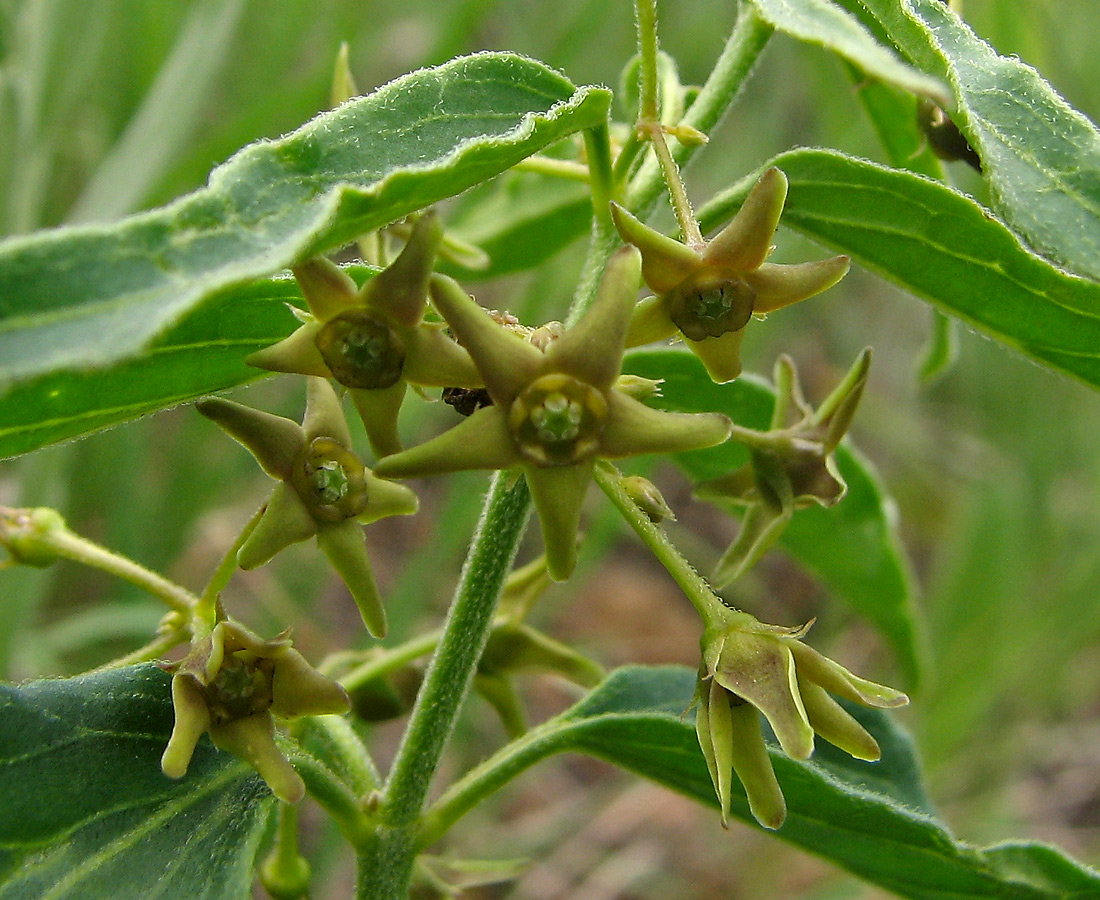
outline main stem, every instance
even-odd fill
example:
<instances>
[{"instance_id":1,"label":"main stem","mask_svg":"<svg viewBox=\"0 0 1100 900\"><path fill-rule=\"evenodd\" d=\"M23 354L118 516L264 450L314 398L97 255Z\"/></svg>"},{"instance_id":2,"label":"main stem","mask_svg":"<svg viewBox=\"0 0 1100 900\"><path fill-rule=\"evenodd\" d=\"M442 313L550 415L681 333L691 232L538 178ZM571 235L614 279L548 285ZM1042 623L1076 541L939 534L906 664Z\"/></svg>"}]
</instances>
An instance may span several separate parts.
<instances>
[{"instance_id":1,"label":"main stem","mask_svg":"<svg viewBox=\"0 0 1100 900\"><path fill-rule=\"evenodd\" d=\"M495 607L522 537L532 507L525 480L511 484L508 472L495 476L435 654L427 673L377 807L377 826L360 847L357 898L405 898L418 844L419 819L428 791L491 629Z\"/></svg>"}]
</instances>

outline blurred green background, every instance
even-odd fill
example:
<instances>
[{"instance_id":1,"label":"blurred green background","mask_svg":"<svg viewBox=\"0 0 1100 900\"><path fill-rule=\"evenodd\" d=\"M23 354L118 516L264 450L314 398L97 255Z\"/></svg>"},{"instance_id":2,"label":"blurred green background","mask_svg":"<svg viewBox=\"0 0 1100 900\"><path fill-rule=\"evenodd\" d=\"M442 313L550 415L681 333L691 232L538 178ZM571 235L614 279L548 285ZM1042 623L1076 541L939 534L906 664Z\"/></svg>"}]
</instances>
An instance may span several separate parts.
<instances>
[{"instance_id":1,"label":"blurred green background","mask_svg":"<svg viewBox=\"0 0 1100 900\"><path fill-rule=\"evenodd\" d=\"M958 362L934 384L921 384L915 373L932 321L927 306L858 271L836 289L748 329L745 368L768 374L779 351L796 357L812 398L819 398L863 345L876 348L871 385L852 432L897 499L899 526L913 563L928 642L929 672L904 718L921 747L933 796L960 836L981 843L1014 837L1050 840L1091 863L1100 862L1100 552L1100 397L963 328ZM399 4L359 0L172 0L0 0L0 234L114 218L162 203L203 183L210 168L250 141L283 134L326 107L336 49L347 40L354 77L365 91L413 68L484 48L517 50L559 67L575 81L616 85L635 38L628 0L407 0ZM459 853L529 856L536 861L518 882L477 896L574 900L786 897L819 900L881 896L828 866L743 826L724 833L711 813L592 762L568 760L542 766L460 827L451 846ZM59 507L75 529L197 588L269 486L248 455L188 409L180 409L0 465L0 503ZM883 160L842 66L827 54L776 35L736 107L686 175L697 204L780 150L820 144ZM606 662L696 662L698 633L689 606L593 496L581 576L550 593L539 615L550 630L578 643ZM45 571L6 570L0 577L0 676L14 679L78 672L146 640L162 611L138 593L96 574L60 565ZM446 604L486 479L475 474L422 486L423 514L367 534L399 637L435 620ZM1095 120L1100 116L1098 33L1081 0L965 0L965 17L997 49L1037 66L1070 102ZM353 607L314 555L303 546L233 584L225 599L236 615L267 634L291 623L306 654L318 658L359 633ZM778 553L773 553L733 598L761 616L790 625L817 616L815 644L871 678L895 679L888 653L870 629ZM662 3L661 44L677 59L685 83L702 82L737 14L732 0ZM581 252L574 246L534 272L475 288L484 302L522 312L531 321L562 314L578 270ZM658 468L655 476L681 515L676 536L702 565L713 561L735 526L691 500L674 471ZM345 896L352 870L331 834L310 817L320 898ZM474 701L453 762L457 770L501 739L498 725ZM269 379L241 394L253 404L296 417L303 398L294 379ZM567 701L559 685L536 681L528 687L536 715ZM781 228L777 260L824 255ZM405 425L413 433L429 429L440 411L418 403ZM959 163L948 175L981 199L981 181ZM376 737L383 761L397 733L388 725Z\"/></svg>"}]
</instances>

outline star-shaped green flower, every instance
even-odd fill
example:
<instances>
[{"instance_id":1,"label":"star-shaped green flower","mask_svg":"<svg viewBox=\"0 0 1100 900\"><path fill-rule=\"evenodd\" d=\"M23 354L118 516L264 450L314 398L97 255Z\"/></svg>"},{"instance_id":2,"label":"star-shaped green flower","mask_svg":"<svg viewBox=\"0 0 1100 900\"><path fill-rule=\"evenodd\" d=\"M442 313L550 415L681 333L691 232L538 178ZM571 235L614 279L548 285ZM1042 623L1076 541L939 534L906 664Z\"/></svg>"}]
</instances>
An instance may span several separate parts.
<instances>
[{"instance_id":1,"label":"star-shaped green flower","mask_svg":"<svg viewBox=\"0 0 1100 900\"><path fill-rule=\"evenodd\" d=\"M323 378L307 378L307 408L302 424L217 397L199 401L196 408L248 448L268 475L279 480L256 527L240 549L237 558L242 569L251 569L264 564L283 548L316 535L318 544L348 586L369 631L378 638L386 634L386 618L358 523L369 523L388 516L414 514L418 505L416 495L406 487L377 478L350 449L352 442L340 403L331 385Z\"/></svg>"},{"instance_id":2,"label":"star-shaped green flower","mask_svg":"<svg viewBox=\"0 0 1100 900\"><path fill-rule=\"evenodd\" d=\"M786 816L786 804L775 777L760 727L758 711L768 720L785 754L798 760L812 755L815 733L857 759L876 761L881 755L877 742L830 694L870 707L891 708L907 704L906 694L856 676L800 641L812 623L793 629L761 623L749 614L731 611L725 621L708 625L703 636L703 659L697 691L697 733L721 806L723 824L727 822L731 792L731 771L744 785L752 814L765 828L780 828Z\"/></svg>"},{"instance_id":3,"label":"star-shaped green flower","mask_svg":"<svg viewBox=\"0 0 1100 900\"><path fill-rule=\"evenodd\" d=\"M729 420L719 414L678 414L651 409L617 386L626 334L640 278L640 256L635 248L622 248L608 263L598 294L580 321L541 349L498 324L453 280L438 276L432 282L433 301L475 363L493 402L432 441L379 461L377 472L387 477L408 477L468 469L523 469L538 513L546 546L548 571L554 580L565 580L574 568L581 506L597 457L618 458L644 453L675 452L720 444L729 433Z\"/></svg>"},{"instance_id":4,"label":"star-shaped green flower","mask_svg":"<svg viewBox=\"0 0 1100 900\"><path fill-rule=\"evenodd\" d=\"M173 673L172 694L175 717L173 731L162 757L162 771L171 778L183 777L202 733L209 732L216 746L247 761L259 772L275 795L285 802L296 803L304 796L304 782L274 743L274 717L294 718L306 715L343 714L350 710L350 700L343 688L311 667L284 634L267 642L237 623L223 620L216 624L209 635L195 641L188 655L180 662L164 666Z\"/></svg>"},{"instance_id":5,"label":"star-shaped green flower","mask_svg":"<svg viewBox=\"0 0 1100 900\"><path fill-rule=\"evenodd\" d=\"M612 217L623 239L643 251L642 278L655 295L638 303L625 344L630 347L667 339L680 332L689 348L702 360L713 380L720 383L735 379L741 372L740 351L744 329L753 315L762 316L819 293L837 283L848 271L849 259L845 256L793 265L772 264L765 261L772 249L771 242L786 199L787 179L778 168L769 168L760 177L735 217L716 237L700 246L688 246L651 229L617 204L612 203Z\"/></svg>"},{"instance_id":6,"label":"star-shaped green flower","mask_svg":"<svg viewBox=\"0 0 1100 900\"><path fill-rule=\"evenodd\" d=\"M719 589L737 579L776 542L796 511L815 504L828 508L841 500L848 489L833 459L836 448L849 428L867 380L871 358L870 348L863 350L841 382L815 412L803 397L793 361L785 355L776 360L775 373L777 396L770 430L762 432L734 425L731 437L749 447L751 462L728 475L698 484L694 493L707 500L728 500L747 506L740 533L720 559L711 580Z\"/></svg>"},{"instance_id":7,"label":"star-shaped green flower","mask_svg":"<svg viewBox=\"0 0 1100 900\"><path fill-rule=\"evenodd\" d=\"M312 316L287 339L248 356L248 363L268 370L332 378L347 388L364 422L373 451L380 457L401 450L396 420L408 383L425 386L476 388L482 385L468 354L446 335L443 324L424 321L429 281L442 234L436 215L429 212L418 219L408 243L394 262L358 288L349 275L325 258L313 258L293 268Z\"/></svg>"}]
</instances>

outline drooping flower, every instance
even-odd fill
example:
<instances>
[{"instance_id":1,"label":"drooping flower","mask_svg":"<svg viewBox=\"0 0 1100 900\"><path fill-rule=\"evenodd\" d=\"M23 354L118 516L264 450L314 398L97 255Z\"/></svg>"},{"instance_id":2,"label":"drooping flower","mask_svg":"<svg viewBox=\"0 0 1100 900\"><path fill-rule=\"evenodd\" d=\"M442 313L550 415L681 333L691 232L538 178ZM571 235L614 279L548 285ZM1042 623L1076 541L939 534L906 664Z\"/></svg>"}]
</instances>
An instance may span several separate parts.
<instances>
[{"instance_id":1,"label":"drooping flower","mask_svg":"<svg viewBox=\"0 0 1100 900\"><path fill-rule=\"evenodd\" d=\"M436 387L478 388L482 383L466 352L447 336L443 324L424 321L429 281L442 233L436 216L430 212L418 218L406 247L390 265L358 288L348 274L325 258L313 258L292 268L311 312L304 324L285 340L248 356L248 363L267 370L333 378L347 389L363 420L372 448L379 457L401 450L396 421L408 384Z\"/></svg>"},{"instance_id":2,"label":"drooping flower","mask_svg":"<svg viewBox=\"0 0 1100 900\"><path fill-rule=\"evenodd\" d=\"M307 408L302 424L218 397L204 399L195 404L201 413L215 422L250 451L267 474L279 480L256 527L237 554L242 569L253 569L269 561L277 552L294 543L316 536L319 545L348 587L370 632L378 638L386 634L386 617L369 562L360 523L369 523L388 516L414 514L418 505L416 495L406 487L376 477L350 449L352 442L340 403L331 385L323 378L307 378Z\"/></svg>"},{"instance_id":3,"label":"drooping flower","mask_svg":"<svg viewBox=\"0 0 1100 900\"><path fill-rule=\"evenodd\" d=\"M234 621L220 620L206 637L194 642L188 655L180 662L164 666L172 673L172 694L175 718L172 734L162 757L162 771L172 779L185 775L198 741L206 731L216 746L245 760L256 769L279 799L295 804L305 794L303 781L275 743L275 717L289 719L307 715L344 714L350 709L350 698L341 686L312 668L284 634L267 642Z\"/></svg>"},{"instance_id":4,"label":"drooping flower","mask_svg":"<svg viewBox=\"0 0 1100 900\"><path fill-rule=\"evenodd\" d=\"M770 429L762 432L734 425L731 437L749 448L751 461L728 475L698 484L694 492L703 499L732 501L747 507L739 534L717 563L712 581L719 589L742 576L778 539L796 511L814 505L829 507L840 501L848 488L835 463L834 451L849 428L867 380L871 358L870 348L863 350L841 382L815 411L804 398L793 361L785 355L776 360L775 373L777 396Z\"/></svg>"},{"instance_id":5,"label":"drooping flower","mask_svg":"<svg viewBox=\"0 0 1100 900\"><path fill-rule=\"evenodd\" d=\"M881 756L877 741L831 695L869 707L892 708L907 704L909 698L900 691L862 679L800 641L812 623L793 629L761 623L749 614L731 611L724 621L708 624L703 637L703 658L697 690L697 734L721 807L723 824L728 820L733 772L744 785L751 813L765 828L778 829L786 817L786 804L774 774L757 715L763 713L786 755L805 760L812 754L816 734L859 760L876 761Z\"/></svg>"},{"instance_id":6,"label":"drooping flower","mask_svg":"<svg viewBox=\"0 0 1100 900\"><path fill-rule=\"evenodd\" d=\"M848 271L850 260L846 256L792 265L766 263L786 198L787 178L774 166L763 173L735 217L716 237L700 246L687 246L652 229L613 202L612 217L623 239L641 249L643 260L642 272L645 283L656 294L638 303L625 344L630 347L670 338L679 332L690 349L700 358L714 381L721 383L735 379L741 372L740 351L744 329L753 315L762 316L819 293L836 284Z\"/></svg>"},{"instance_id":7,"label":"drooping flower","mask_svg":"<svg viewBox=\"0 0 1100 900\"><path fill-rule=\"evenodd\" d=\"M610 259L597 295L584 317L560 336L535 344L500 326L455 281L438 275L432 282L434 303L475 363L494 404L476 411L461 423L424 444L381 460L375 470L383 476L400 478L470 469L523 469L543 530L549 575L556 580L566 579L574 568L581 505L597 459L695 449L721 443L729 433L729 419L717 414L676 414L652 409L618 386L625 337L640 277L640 256L635 248L623 248Z\"/></svg>"}]
</instances>

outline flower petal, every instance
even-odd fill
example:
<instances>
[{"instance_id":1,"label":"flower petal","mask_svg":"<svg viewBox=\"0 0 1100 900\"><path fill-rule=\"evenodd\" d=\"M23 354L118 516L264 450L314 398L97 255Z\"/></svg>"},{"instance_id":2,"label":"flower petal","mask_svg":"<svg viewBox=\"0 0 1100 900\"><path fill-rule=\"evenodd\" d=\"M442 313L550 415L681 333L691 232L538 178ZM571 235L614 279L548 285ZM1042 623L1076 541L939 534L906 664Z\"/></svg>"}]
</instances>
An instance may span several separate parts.
<instances>
[{"instance_id":1,"label":"flower petal","mask_svg":"<svg viewBox=\"0 0 1100 900\"><path fill-rule=\"evenodd\" d=\"M416 494L407 487L385 479L379 478L368 468L365 472L365 481L368 500L366 507L355 519L362 524L368 524L389 516L417 514L419 501Z\"/></svg>"},{"instance_id":2,"label":"flower petal","mask_svg":"<svg viewBox=\"0 0 1100 900\"><path fill-rule=\"evenodd\" d=\"M542 352L519 336L501 326L452 279L437 275L431 280L431 294L436 307L446 320L461 344L469 352L494 402L507 408L518 394L540 374L545 362Z\"/></svg>"},{"instance_id":3,"label":"flower petal","mask_svg":"<svg viewBox=\"0 0 1100 900\"><path fill-rule=\"evenodd\" d=\"M402 374L409 382L425 386L444 387L479 388L483 386L482 379L468 353L455 341L445 334L442 325L422 324L406 338L407 353Z\"/></svg>"},{"instance_id":4,"label":"flower petal","mask_svg":"<svg viewBox=\"0 0 1100 900\"><path fill-rule=\"evenodd\" d=\"M349 389L349 395L360 416L373 452L378 458L400 452L402 447L397 428L400 409L406 392L406 381L401 380L387 388L367 389Z\"/></svg>"},{"instance_id":5,"label":"flower petal","mask_svg":"<svg viewBox=\"0 0 1100 900\"><path fill-rule=\"evenodd\" d=\"M763 502L757 502L748 507L736 539L724 553L716 565L711 581L715 589L722 589L738 579L750 568L774 545L789 523L794 509L774 506Z\"/></svg>"},{"instance_id":6,"label":"flower petal","mask_svg":"<svg viewBox=\"0 0 1100 900\"><path fill-rule=\"evenodd\" d=\"M740 352L744 333L744 328L716 337L708 337L699 342L685 337L684 342L688 347L703 363L712 380L716 383L722 384L736 379L741 372L742 368Z\"/></svg>"},{"instance_id":7,"label":"flower petal","mask_svg":"<svg viewBox=\"0 0 1100 900\"><path fill-rule=\"evenodd\" d=\"M279 483L275 488L260 519L252 533L240 548L237 555L238 565L245 570L254 569L268 562L275 554L292 544L306 540L317 532L317 524L292 487L285 483Z\"/></svg>"},{"instance_id":8,"label":"flower petal","mask_svg":"<svg viewBox=\"0 0 1100 900\"><path fill-rule=\"evenodd\" d=\"M427 442L379 460L374 468L375 474L385 478L406 478L471 469L506 469L517 465L521 458L506 422L497 406L481 408L453 427Z\"/></svg>"},{"instance_id":9,"label":"flower petal","mask_svg":"<svg viewBox=\"0 0 1100 900\"><path fill-rule=\"evenodd\" d=\"M600 440L599 456L610 458L618 458L647 453L671 453L714 446L726 440L730 430L730 421L726 416L716 413L674 413L652 408L620 391L612 389L608 395L608 421Z\"/></svg>"},{"instance_id":10,"label":"flower petal","mask_svg":"<svg viewBox=\"0 0 1100 900\"><path fill-rule=\"evenodd\" d=\"M340 400L331 384L324 378L311 377L306 379L307 397L306 410L302 427L307 442L319 437L331 438L344 448L350 450L353 443Z\"/></svg>"},{"instance_id":11,"label":"flower petal","mask_svg":"<svg viewBox=\"0 0 1100 900\"><path fill-rule=\"evenodd\" d=\"M300 327L288 337L275 344L250 354L245 361L248 365L271 371L323 377L332 377L331 371L325 362L316 344L316 338L322 327L319 322L308 322Z\"/></svg>"},{"instance_id":12,"label":"flower petal","mask_svg":"<svg viewBox=\"0 0 1100 900\"><path fill-rule=\"evenodd\" d=\"M428 287L438 248L442 240L442 229L434 212L427 212L417 220L406 246L392 263L365 284L360 295L362 305L381 311L408 328L416 327L420 323L426 306Z\"/></svg>"},{"instance_id":13,"label":"flower petal","mask_svg":"<svg viewBox=\"0 0 1100 900\"><path fill-rule=\"evenodd\" d=\"M910 700L903 692L858 677L839 664L799 641L791 641L790 646L801 675L834 695L868 706L880 708L893 708L906 705Z\"/></svg>"},{"instance_id":14,"label":"flower petal","mask_svg":"<svg viewBox=\"0 0 1100 900\"><path fill-rule=\"evenodd\" d=\"M546 366L551 371L563 372L602 391L607 391L620 374L624 344L640 284L641 256L636 248L628 246L620 249L608 261L597 294L583 316L558 339L550 343L545 352Z\"/></svg>"},{"instance_id":15,"label":"flower petal","mask_svg":"<svg viewBox=\"0 0 1100 900\"><path fill-rule=\"evenodd\" d=\"M344 714L352 708L350 698L342 686L335 681L324 676L307 662L300 652L291 647L287 647L277 654L272 676L272 713L283 718L292 718L309 715Z\"/></svg>"},{"instance_id":16,"label":"flower petal","mask_svg":"<svg viewBox=\"0 0 1100 900\"><path fill-rule=\"evenodd\" d=\"M171 778L179 778L186 774L193 753L201 736L209 728L211 719L207 705L201 691L191 677L186 675L177 675L172 678L171 691L175 717L172 733L162 756L161 767L164 774Z\"/></svg>"},{"instance_id":17,"label":"flower petal","mask_svg":"<svg viewBox=\"0 0 1100 900\"><path fill-rule=\"evenodd\" d=\"M787 192L787 178L781 170L772 166L760 176L733 220L708 243L702 257L706 264L726 267L741 271L754 270L763 263L771 249L771 243L781 215Z\"/></svg>"},{"instance_id":18,"label":"flower petal","mask_svg":"<svg viewBox=\"0 0 1100 900\"><path fill-rule=\"evenodd\" d=\"M642 252L642 277L646 284L657 294L665 294L700 268L703 263L698 253L680 242L672 239L649 227L616 203L611 202L611 212L614 223L624 241L637 247Z\"/></svg>"},{"instance_id":19,"label":"flower petal","mask_svg":"<svg viewBox=\"0 0 1100 900\"><path fill-rule=\"evenodd\" d=\"M634 309L625 341L625 347L630 348L665 340L674 336L679 330L670 317L666 300L663 296L650 296L637 303Z\"/></svg>"},{"instance_id":20,"label":"flower petal","mask_svg":"<svg viewBox=\"0 0 1100 900\"><path fill-rule=\"evenodd\" d=\"M753 308L754 314L767 314L818 294L838 283L850 269L850 259L844 255L830 259L787 265L765 263L751 271L744 273L743 278L756 292Z\"/></svg>"},{"instance_id":21,"label":"flower petal","mask_svg":"<svg viewBox=\"0 0 1100 900\"><path fill-rule=\"evenodd\" d=\"M279 480L289 477L296 459L306 443L302 427L289 419L268 413L219 397L210 397L196 401L196 409L206 417L210 419L250 451L267 474Z\"/></svg>"},{"instance_id":22,"label":"flower petal","mask_svg":"<svg viewBox=\"0 0 1100 900\"><path fill-rule=\"evenodd\" d=\"M591 480L594 461L590 460L564 466L550 467L524 466L525 473L539 518L545 546L548 573L554 581L565 581L575 568L577 552L577 538L583 501Z\"/></svg>"},{"instance_id":23,"label":"flower petal","mask_svg":"<svg viewBox=\"0 0 1100 900\"><path fill-rule=\"evenodd\" d=\"M730 757L732 767L745 789L750 810L755 819L764 827L773 830L780 828L786 819L786 804L775 774L760 728L759 712L749 703L730 705L731 752Z\"/></svg>"},{"instance_id":24,"label":"flower petal","mask_svg":"<svg viewBox=\"0 0 1100 900\"><path fill-rule=\"evenodd\" d=\"M857 759L868 761L876 761L881 758L881 751L878 744L870 734L822 688L806 679L799 677L799 688L808 717L815 733L825 740Z\"/></svg>"},{"instance_id":25,"label":"flower petal","mask_svg":"<svg viewBox=\"0 0 1100 900\"><path fill-rule=\"evenodd\" d=\"M341 577L355 601L367 630L376 638L384 638L388 629L384 606L376 584L367 552L361 527L353 521L346 521L339 524L324 528L317 533L318 545Z\"/></svg>"},{"instance_id":26,"label":"flower petal","mask_svg":"<svg viewBox=\"0 0 1100 900\"><path fill-rule=\"evenodd\" d=\"M710 679L703 688L709 694L704 706L706 713L697 718L697 731L702 747L705 741L709 746L710 754L704 752L719 801L722 825L728 828L728 823L736 740L731 722L731 697L715 680ZM757 723L755 736L762 741Z\"/></svg>"},{"instance_id":27,"label":"flower petal","mask_svg":"<svg viewBox=\"0 0 1100 900\"><path fill-rule=\"evenodd\" d=\"M275 795L284 802L297 804L305 795L305 785L294 768L279 750L275 742L273 721L269 713L265 712L211 726L211 738L216 746L242 759L255 768Z\"/></svg>"},{"instance_id":28,"label":"flower petal","mask_svg":"<svg viewBox=\"0 0 1100 900\"><path fill-rule=\"evenodd\" d=\"M348 274L338 266L325 257L314 257L291 268L312 314L322 324L357 304L358 287Z\"/></svg>"}]
</instances>

